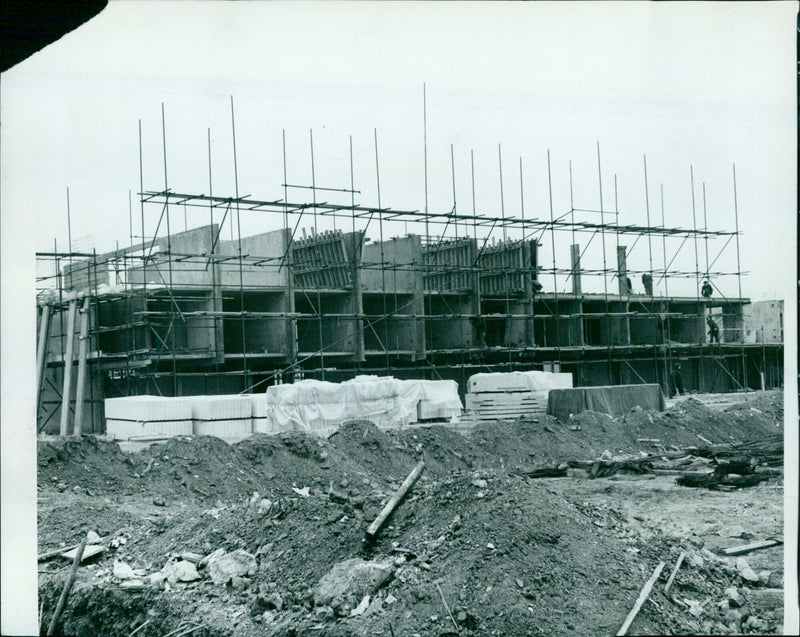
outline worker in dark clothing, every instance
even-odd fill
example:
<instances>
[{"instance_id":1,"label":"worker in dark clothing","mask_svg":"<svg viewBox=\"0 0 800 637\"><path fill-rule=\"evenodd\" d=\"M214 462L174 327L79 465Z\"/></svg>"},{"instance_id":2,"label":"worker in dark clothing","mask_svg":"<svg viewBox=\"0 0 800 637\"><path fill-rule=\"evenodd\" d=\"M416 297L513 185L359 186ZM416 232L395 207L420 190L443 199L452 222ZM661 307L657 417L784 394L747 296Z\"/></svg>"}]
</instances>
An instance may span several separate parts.
<instances>
[{"instance_id":1,"label":"worker in dark clothing","mask_svg":"<svg viewBox=\"0 0 800 637\"><path fill-rule=\"evenodd\" d=\"M629 295L633 293L632 281L626 274L625 279L625 280L627 291Z\"/></svg>"},{"instance_id":2,"label":"worker in dark clothing","mask_svg":"<svg viewBox=\"0 0 800 637\"><path fill-rule=\"evenodd\" d=\"M712 344L716 342L718 345L720 342L720 333L718 324L715 322L711 316L707 316L707 324L709 328L709 339Z\"/></svg>"},{"instance_id":3,"label":"worker in dark clothing","mask_svg":"<svg viewBox=\"0 0 800 637\"><path fill-rule=\"evenodd\" d=\"M652 275L648 272L642 273L642 283L645 290L645 295L652 297L653 295Z\"/></svg>"},{"instance_id":4,"label":"worker in dark clothing","mask_svg":"<svg viewBox=\"0 0 800 637\"><path fill-rule=\"evenodd\" d=\"M701 290L701 293L704 298L710 299L712 295L713 289L708 278L703 283Z\"/></svg>"},{"instance_id":5,"label":"worker in dark clothing","mask_svg":"<svg viewBox=\"0 0 800 637\"><path fill-rule=\"evenodd\" d=\"M534 294L537 293L541 292L543 288L542 284L537 280L533 279L532 286Z\"/></svg>"},{"instance_id":6,"label":"worker in dark clothing","mask_svg":"<svg viewBox=\"0 0 800 637\"><path fill-rule=\"evenodd\" d=\"M673 365L672 372L674 395L680 396L680 395L685 393L685 389L683 384L682 375L682 368L680 362L675 362Z\"/></svg>"},{"instance_id":7,"label":"worker in dark clothing","mask_svg":"<svg viewBox=\"0 0 800 637\"><path fill-rule=\"evenodd\" d=\"M486 337L486 323L484 318L480 316L470 318L475 331L475 343L482 348L487 348Z\"/></svg>"}]
</instances>

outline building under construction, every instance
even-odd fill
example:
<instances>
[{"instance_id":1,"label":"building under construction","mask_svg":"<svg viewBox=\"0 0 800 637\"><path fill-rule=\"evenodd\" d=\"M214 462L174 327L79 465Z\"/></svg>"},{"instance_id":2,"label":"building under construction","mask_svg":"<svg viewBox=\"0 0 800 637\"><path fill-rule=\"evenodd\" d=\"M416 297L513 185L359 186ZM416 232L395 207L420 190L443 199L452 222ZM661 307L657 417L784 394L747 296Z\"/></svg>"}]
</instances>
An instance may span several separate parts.
<instances>
[{"instance_id":1,"label":"building under construction","mask_svg":"<svg viewBox=\"0 0 800 637\"><path fill-rule=\"evenodd\" d=\"M676 369L686 391L721 392L782 386L783 342L746 342L739 251L738 211L732 231L670 227L661 225L622 225L617 212L572 210L545 218L468 213L418 211L318 202L316 185L312 202L273 200L141 190L142 235L128 247L103 254L67 252L38 253L53 275L40 277L37 361L39 430L64 434L103 430L103 399L144 393L168 396L262 392L271 384L307 378L341 381L359 374L456 380L463 391L467 378L476 372L539 369L572 373L575 386L658 382L669 395L674 391ZM737 272L712 272L707 243L717 238L737 248ZM698 242L705 242L706 264L691 271L673 269L668 245L693 245L698 264ZM263 214L274 230L243 237L232 220L242 215ZM205 223L181 233L170 232L170 213L205 210ZM734 277L739 294L729 299L717 287L703 295L701 281ZM586 247L597 236L603 241L603 263L582 263ZM647 265L632 269L629 250L642 238L648 247ZM698 288L694 296L669 295L670 280L690 279ZM584 291L586 277L602 277L602 292ZM158 218L155 232L145 237L145 214ZM422 230L387 239L390 230L409 226ZM648 279L640 293L632 293L631 277ZM320 221L339 223L336 230L314 231ZM661 246L663 264L654 264L653 243ZM221 238L229 225L232 239ZM719 334L708 334L712 321Z\"/></svg>"}]
</instances>

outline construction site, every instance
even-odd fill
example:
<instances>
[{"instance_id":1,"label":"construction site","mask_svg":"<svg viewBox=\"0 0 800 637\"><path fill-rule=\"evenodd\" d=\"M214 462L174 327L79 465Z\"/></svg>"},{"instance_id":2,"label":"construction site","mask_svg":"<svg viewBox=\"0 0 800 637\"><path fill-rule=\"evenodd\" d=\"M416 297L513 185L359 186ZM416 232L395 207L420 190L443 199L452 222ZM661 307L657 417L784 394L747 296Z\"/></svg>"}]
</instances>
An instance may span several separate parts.
<instances>
[{"instance_id":1,"label":"construction site","mask_svg":"<svg viewBox=\"0 0 800 637\"><path fill-rule=\"evenodd\" d=\"M454 168L452 209L429 211L425 148L425 202L419 209L397 209L381 204L377 136L374 141L378 202L363 205L354 180L351 138L349 185L317 185L311 136L311 183L291 184L285 168L279 198L212 193L210 132L208 193L188 193L166 182L155 189L141 181L129 215L130 244L105 253L58 249L38 253L37 397L41 634L172 636L275 635L455 635L776 634L783 631L783 301L751 303L743 270L735 169L726 230L708 228L705 188L691 177L692 207L665 216L663 186L651 189L643 159L644 223L628 223L624 211L606 206L602 188L616 196L617 178L605 174L597 144L597 207L575 207L569 163L570 207L526 210L522 158L519 162L519 206L507 214L499 146L500 198L494 210L479 211L473 206L456 206ZM242 233L242 218L257 219L258 233ZM552 184L549 150L546 174L528 180Z\"/></svg>"}]
</instances>

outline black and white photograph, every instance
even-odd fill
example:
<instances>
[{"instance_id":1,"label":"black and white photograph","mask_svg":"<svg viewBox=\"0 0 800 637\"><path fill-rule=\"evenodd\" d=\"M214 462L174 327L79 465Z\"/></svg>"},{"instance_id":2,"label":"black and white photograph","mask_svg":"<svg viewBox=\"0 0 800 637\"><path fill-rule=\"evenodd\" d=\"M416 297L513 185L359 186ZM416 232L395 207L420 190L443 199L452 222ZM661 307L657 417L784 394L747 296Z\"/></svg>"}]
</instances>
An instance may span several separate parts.
<instances>
[{"instance_id":1,"label":"black and white photograph","mask_svg":"<svg viewBox=\"0 0 800 637\"><path fill-rule=\"evenodd\" d=\"M119 1L10 65L0 76L2 480L2 634L144 637L767 635L798 634L797 237L798 3Z\"/></svg>"}]
</instances>

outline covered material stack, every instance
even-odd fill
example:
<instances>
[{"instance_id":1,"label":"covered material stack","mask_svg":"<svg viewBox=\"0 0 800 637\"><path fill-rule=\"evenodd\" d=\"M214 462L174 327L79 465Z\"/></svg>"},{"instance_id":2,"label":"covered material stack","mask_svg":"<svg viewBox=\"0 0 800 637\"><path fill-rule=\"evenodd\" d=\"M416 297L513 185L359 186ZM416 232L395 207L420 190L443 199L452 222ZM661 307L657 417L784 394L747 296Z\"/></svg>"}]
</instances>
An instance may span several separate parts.
<instances>
[{"instance_id":1,"label":"covered material stack","mask_svg":"<svg viewBox=\"0 0 800 637\"><path fill-rule=\"evenodd\" d=\"M540 371L526 371L503 373L481 373L471 376L468 382L468 392L465 397L466 408L469 418L476 420L508 420L530 415L545 415L547 408L549 391L560 388L571 388L573 383L572 374Z\"/></svg>"},{"instance_id":2,"label":"covered material stack","mask_svg":"<svg viewBox=\"0 0 800 637\"><path fill-rule=\"evenodd\" d=\"M293 384L277 385L268 388L266 398L273 432L292 431L304 431L320 435L328 435L337 429L339 425L352 420L369 420L379 427L386 428L407 425L417 421L417 405L420 394L419 386L413 383L407 383L392 377L359 376L342 384L308 379Z\"/></svg>"},{"instance_id":3,"label":"covered material stack","mask_svg":"<svg viewBox=\"0 0 800 637\"><path fill-rule=\"evenodd\" d=\"M419 389L419 401L417 405L417 416L420 421L429 420L450 420L461 416L464 407L458 394L458 384L452 380L407 380L403 383L416 385Z\"/></svg>"},{"instance_id":4,"label":"covered material stack","mask_svg":"<svg viewBox=\"0 0 800 637\"><path fill-rule=\"evenodd\" d=\"M555 390L550 392L547 407L547 414L554 416L563 422L568 421L571 415L576 415L584 411L594 411L607 414L611 416L620 416L634 408L638 407L646 411L650 410L663 411L665 407L665 400L659 384L640 384L638 385L626 385L591 387Z\"/></svg>"}]
</instances>

